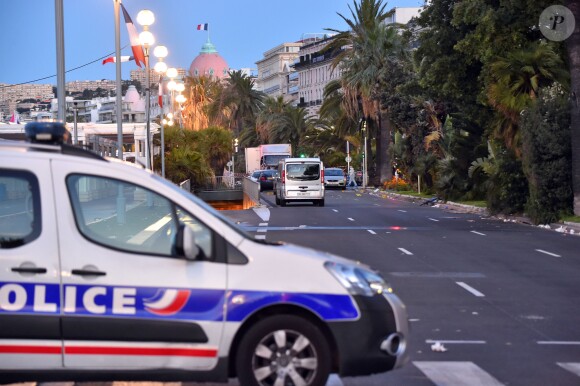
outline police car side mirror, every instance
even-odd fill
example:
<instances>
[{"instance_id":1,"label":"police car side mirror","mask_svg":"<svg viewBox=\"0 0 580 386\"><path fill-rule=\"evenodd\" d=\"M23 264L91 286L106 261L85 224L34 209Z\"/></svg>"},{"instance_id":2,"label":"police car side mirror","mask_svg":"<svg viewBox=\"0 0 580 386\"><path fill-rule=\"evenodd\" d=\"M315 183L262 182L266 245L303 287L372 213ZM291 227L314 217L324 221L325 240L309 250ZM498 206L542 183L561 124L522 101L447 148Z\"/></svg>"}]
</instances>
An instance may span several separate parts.
<instances>
[{"instance_id":1,"label":"police car side mirror","mask_svg":"<svg viewBox=\"0 0 580 386\"><path fill-rule=\"evenodd\" d=\"M200 249L195 242L195 235L192 229L184 224L181 224L178 229L177 234L175 240L174 250L174 254L179 257L183 257L187 260L192 261L196 260L200 254Z\"/></svg>"}]
</instances>

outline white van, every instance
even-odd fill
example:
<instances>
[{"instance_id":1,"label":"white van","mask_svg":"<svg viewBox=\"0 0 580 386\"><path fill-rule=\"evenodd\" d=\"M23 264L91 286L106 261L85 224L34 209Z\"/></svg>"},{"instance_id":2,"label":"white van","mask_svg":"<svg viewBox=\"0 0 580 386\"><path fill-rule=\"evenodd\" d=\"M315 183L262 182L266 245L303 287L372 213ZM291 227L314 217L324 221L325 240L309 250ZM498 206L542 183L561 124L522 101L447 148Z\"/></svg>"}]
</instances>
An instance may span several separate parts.
<instances>
[{"instance_id":1,"label":"white van","mask_svg":"<svg viewBox=\"0 0 580 386\"><path fill-rule=\"evenodd\" d=\"M408 322L406 308L379 274L363 264L300 246L257 240L193 195L150 171L58 142L66 130L62 124L37 122L26 125L26 131L36 143L0 141L0 384L49 381L183 381L226 382L236 376L241 385L288 385L323 386L331 372L344 376L367 375L401 367L407 359Z\"/></svg>"},{"instance_id":2,"label":"white van","mask_svg":"<svg viewBox=\"0 0 580 386\"><path fill-rule=\"evenodd\" d=\"M278 172L279 176L275 188L275 196L277 205L285 206L288 202L302 202L307 201L319 206L324 206L325 189L324 188L324 169L322 161L318 158L287 158L279 163Z\"/></svg>"}]
</instances>

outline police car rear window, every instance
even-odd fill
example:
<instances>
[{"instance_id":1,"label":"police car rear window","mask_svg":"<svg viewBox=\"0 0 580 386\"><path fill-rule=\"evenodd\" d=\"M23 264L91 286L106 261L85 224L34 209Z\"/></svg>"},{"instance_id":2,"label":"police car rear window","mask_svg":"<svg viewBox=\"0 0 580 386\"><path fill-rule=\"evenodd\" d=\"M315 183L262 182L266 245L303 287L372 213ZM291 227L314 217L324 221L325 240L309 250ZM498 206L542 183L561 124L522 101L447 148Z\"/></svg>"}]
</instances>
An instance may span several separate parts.
<instances>
[{"instance_id":1,"label":"police car rear window","mask_svg":"<svg viewBox=\"0 0 580 386\"><path fill-rule=\"evenodd\" d=\"M32 174L25 171L20 171L0 169L0 249L15 248L29 243L39 236L41 229L41 206L38 179Z\"/></svg>"}]
</instances>

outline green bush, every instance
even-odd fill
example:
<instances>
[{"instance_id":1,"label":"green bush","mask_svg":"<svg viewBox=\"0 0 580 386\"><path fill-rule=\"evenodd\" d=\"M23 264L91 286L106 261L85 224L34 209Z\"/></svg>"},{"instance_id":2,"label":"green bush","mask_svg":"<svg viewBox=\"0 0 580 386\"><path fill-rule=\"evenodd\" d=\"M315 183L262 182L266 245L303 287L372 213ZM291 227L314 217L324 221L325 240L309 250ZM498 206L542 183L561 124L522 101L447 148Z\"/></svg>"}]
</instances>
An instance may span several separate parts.
<instances>
[{"instance_id":1,"label":"green bush","mask_svg":"<svg viewBox=\"0 0 580 386\"><path fill-rule=\"evenodd\" d=\"M529 198L525 211L535 224L544 224L554 222L560 219L563 214L571 213L573 200L571 169L570 122L568 98L558 87L553 87L540 92L540 97L536 101L522 116L522 134L523 154L522 159L529 186Z\"/></svg>"}]
</instances>

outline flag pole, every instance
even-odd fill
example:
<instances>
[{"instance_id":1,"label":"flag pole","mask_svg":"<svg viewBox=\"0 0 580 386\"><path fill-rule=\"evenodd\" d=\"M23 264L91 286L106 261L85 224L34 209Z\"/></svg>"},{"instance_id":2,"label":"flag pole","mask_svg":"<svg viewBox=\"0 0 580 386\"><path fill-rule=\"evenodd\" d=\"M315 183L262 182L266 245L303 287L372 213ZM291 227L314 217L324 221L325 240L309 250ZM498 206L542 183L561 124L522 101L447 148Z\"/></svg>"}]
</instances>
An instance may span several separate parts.
<instances>
[{"instance_id":1,"label":"flag pole","mask_svg":"<svg viewBox=\"0 0 580 386\"><path fill-rule=\"evenodd\" d=\"M116 80L116 108L117 126L118 158L123 161L123 142L122 119L122 93L121 70L121 55L120 32L120 8L121 0L114 0L115 24L115 34ZM118 184L116 204L117 208L117 224L124 225L126 221L126 200L124 195L123 184Z\"/></svg>"},{"instance_id":2,"label":"flag pole","mask_svg":"<svg viewBox=\"0 0 580 386\"><path fill-rule=\"evenodd\" d=\"M120 6L121 0L114 0L115 22L115 46L116 54L116 89L117 87L116 99L117 132L118 150L118 158L122 160L123 158L123 140L122 117L122 97L121 64L120 23Z\"/></svg>"}]
</instances>

